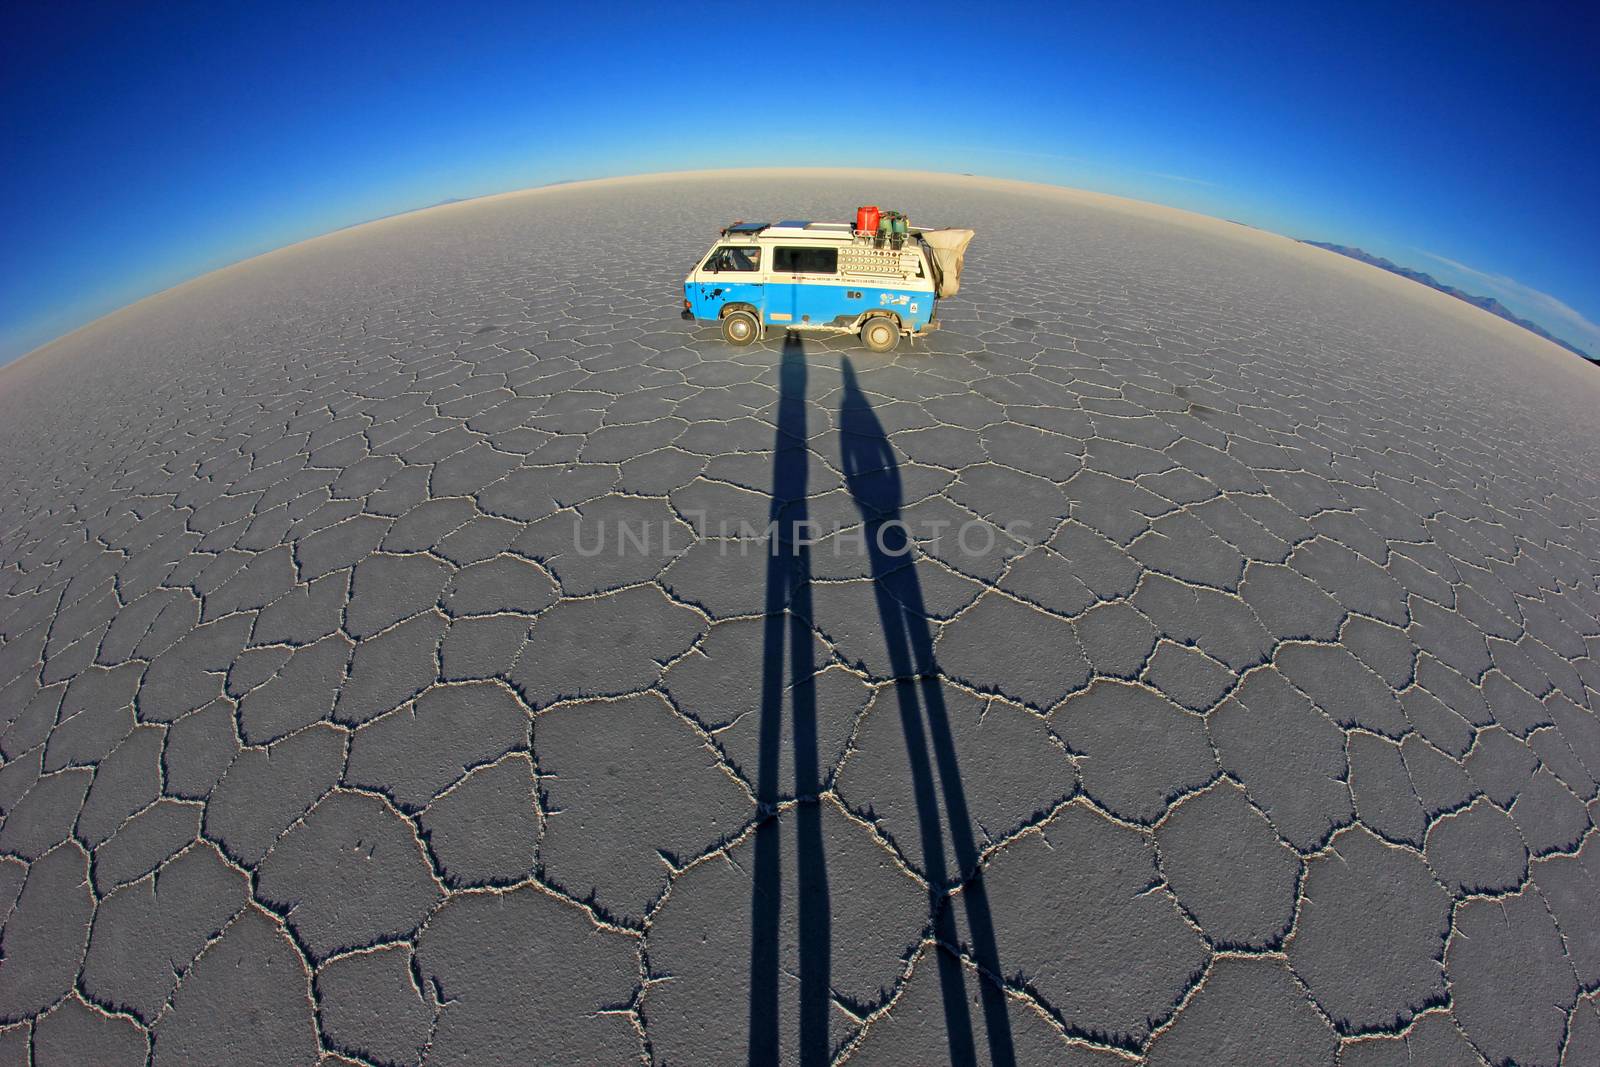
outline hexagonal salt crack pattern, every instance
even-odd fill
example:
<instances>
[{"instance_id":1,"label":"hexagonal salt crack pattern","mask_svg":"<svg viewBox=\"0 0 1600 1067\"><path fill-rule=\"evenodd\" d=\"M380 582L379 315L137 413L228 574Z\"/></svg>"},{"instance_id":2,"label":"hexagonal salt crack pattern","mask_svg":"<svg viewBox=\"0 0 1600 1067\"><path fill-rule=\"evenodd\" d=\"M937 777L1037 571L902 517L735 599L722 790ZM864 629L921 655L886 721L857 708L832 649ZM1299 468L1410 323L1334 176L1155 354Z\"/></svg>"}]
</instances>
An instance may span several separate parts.
<instances>
[{"instance_id":1,"label":"hexagonal salt crack pattern","mask_svg":"<svg viewBox=\"0 0 1600 1067\"><path fill-rule=\"evenodd\" d=\"M985 699L933 680L888 683L876 691L855 737L855 750L843 767L836 787L841 800L882 834L920 875L941 886L962 882L973 874L982 851L1009 837L1073 794L1077 772L1062 746L1051 737L1043 718L997 699Z\"/></svg>"},{"instance_id":2,"label":"hexagonal salt crack pattern","mask_svg":"<svg viewBox=\"0 0 1600 1067\"><path fill-rule=\"evenodd\" d=\"M1288 960L1337 1027L1346 1032L1394 1028L1445 997L1445 985L1439 957L1451 928L1450 899L1415 852L1388 845L1360 826L1336 834L1328 849L1307 864L1299 920L1287 947Z\"/></svg>"},{"instance_id":3,"label":"hexagonal salt crack pattern","mask_svg":"<svg viewBox=\"0 0 1600 1067\"><path fill-rule=\"evenodd\" d=\"M1221 957L1171 1027L1162 1032L1149 1049L1148 1063L1155 1065L1212 1062L1245 1063L1331 1063L1338 1047L1336 1034L1307 998L1287 967L1277 958Z\"/></svg>"},{"instance_id":4,"label":"hexagonal salt crack pattern","mask_svg":"<svg viewBox=\"0 0 1600 1067\"><path fill-rule=\"evenodd\" d=\"M857 1031L862 1015L888 1000L927 922L927 894L863 826L851 821L828 799L801 803L757 826L732 847L686 869L656 913L649 935L649 965L654 976L643 1005L657 1055L670 1062L724 1062L751 1054L763 1062L795 1063L840 1045ZM750 1007L709 1021L700 1007L709 1002ZM802 1018L817 1029L802 1031Z\"/></svg>"},{"instance_id":5,"label":"hexagonal salt crack pattern","mask_svg":"<svg viewBox=\"0 0 1600 1067\"><path fill-rule=\"evenodd\" d=\"M1161 867L1177 900L1217 946L1254 950L1272 946L1288 933L1293 921L1302 866L1298 856L1275 835L1269 820L1250 805L1245 792L1232 782L1223 781L1177 804L1155 832Z\"/></svg>"},{"instance_id":6,"label":"hexagonal salt crack pattern","mask_svg":"<svg viewBox=\"0 0 1600 1067\"><path fill-rule=\"evenodd\" d=\"M1015 841L990 862L982 878L1000 952L1015 979L1034 992L1045 1009L1062 1020L1069 1032L1125 1047L1142 1045L1154 1027L1171 1014L1205 967L1210 954L1198 931L1183 918L1172 896L1160 884L1150 834L1110 822L1082 802L1075 802ZM976 936L968 908L955 906L957 936L965 949ZM1081 937L1077 931L1093 929L1094 937Z\"/></svg>"},{"instance_id":7,"label":"hexagonal salt crack pattern","mask_svg":"<svg viewBox=\"0 0 1600 1067\"><path fill-rule=\"evenodd\" d=\"M657 693L648 693L620 700L576 702L542 712L536 722L536 753L540 764L545 824L539 852L549 881L631 923L640 922L677 867L717 846L740 830L754 810L748 793L717 765L716 753ZM662 804L667 796L678 796L684 803Z\"/></svg>"},{"instance_id":8,"label":"hexagonal salt crack pattern","mask_svg":"<svg viewBox=\"0 0 1600 1067\"><path fill-rule=\"evenodd\" d=\"M969 1012L983 1012L983 990L990 981L967 960L954 965L936 944L924 945L903 988L891 1008L875 1019L864 1039L856 1045L848 1063L867 1066L943 1062L969 1050L963 1035L951 1038L944 997L953 965L968 996ZM1012 995L1001 1001L1006 1020L1004 1027L980 1028L969 1051L978 1063L1058 1064L1067 1067L1113 1067L1126 1061L1116 1053L1081 1040L1065 1037L1037 1007L1024 997Z\"/></svg>"},{"instance_id":9,"label":"hexagonal salt crack pattern","mask_svg":"<svg viewBox=\"0 0 1600 1067\"><path fill-rule=\"evenodd\" d=\"M119 313L0 373L0 1059L156 1062L724 1062L863 1062L989 1061L1590 1062L1600 1042L1594 909L1600 769L1600 377L1546 343L1402 280L1254 230L1039 187L883 174L684 177L568 185L391 219L249 262ZM739 349L677 315L676 279L725 214L836 217L861 198L977 229L959 297L939 304L940 329L883 357L838 336L778 333ZM1055 235L1071 255L1032 254Z\"/></svg>"}]
</instances>

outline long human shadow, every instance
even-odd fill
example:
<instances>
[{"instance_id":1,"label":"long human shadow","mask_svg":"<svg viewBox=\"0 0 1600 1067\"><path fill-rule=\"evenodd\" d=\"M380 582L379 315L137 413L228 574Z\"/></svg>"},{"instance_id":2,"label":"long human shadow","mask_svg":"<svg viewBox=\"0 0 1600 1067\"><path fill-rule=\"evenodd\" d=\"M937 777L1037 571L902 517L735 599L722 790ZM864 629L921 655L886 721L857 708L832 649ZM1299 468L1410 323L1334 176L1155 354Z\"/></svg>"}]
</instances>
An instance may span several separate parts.
<instances>
[{"instance_id":1,"label":"long human shadow","mask_svg":"<svg viewBox=\"0 0 1600 1067\"><path fill-rule=\"evenodd\" d=\"M950 885L968 879L961 894L976 964L998 980L1002 975L992 917L978 865L979 856L934 655L933 641L906 527L899 515L904 504L898 465L888 438L857 382L851 360L844 358L839 431L846 484L863 518L877 605L888 652L911 773L936 936L942 945L957 944L953 911L944 895ZM950 952L936 949L951 1063L974 1066L978 1061L961 964ZM1005 995L997 983L978 978L991 1064L1014 1067L1015 1056ZM939 801L942 794L957 871L952 879L946 869Z\"/></svg>"},{"instance_id":2,"label":"long human shadow","mask_svg":"<svg viewBox=\"0 0 1600 1067\"><path fill-rule=\"evenodd\" d=\"M770 512L770 538L766 582L758 764L755 790L762 820L754 834L748 1064L763 1067L781 1062L780 1002L782 883L782 830L776 810L781 798L780 770L784 694L789 692L794 766L794 816L800 1000L797 1038L800 1064L819 1067L830 1061L829 1018L831 999L831 917L819 800L822 784L818 750L814 649L811 627L811 572L807 494L808 467L805 352L799 337L789 333L782 348ZM786 645L789 673L784 673Z\"/></svg>"}]
</instances>

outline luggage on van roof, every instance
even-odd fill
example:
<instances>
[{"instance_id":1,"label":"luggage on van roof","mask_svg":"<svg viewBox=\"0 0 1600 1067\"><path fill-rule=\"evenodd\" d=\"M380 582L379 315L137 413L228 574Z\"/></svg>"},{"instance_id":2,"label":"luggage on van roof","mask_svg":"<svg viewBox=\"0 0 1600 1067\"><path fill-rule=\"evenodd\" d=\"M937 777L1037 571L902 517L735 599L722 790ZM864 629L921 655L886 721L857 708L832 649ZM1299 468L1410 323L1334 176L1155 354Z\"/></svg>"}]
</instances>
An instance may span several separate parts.
<instances>
[{"instance_id":1,"label":"luggage on van roof","mask_svg":"<svg viewBox=\"0 0 1600 1067\"><path fill-rule=\"evenodd\" d=\"M973 230L957 228L929 230L906 225L907 236L924 241L934 278L937 296L941 298L955 296L959 290L960 278L966 249L975 234ZM826 238L855 242L858 237L852 223L785 220L777 223L736 221L723 228L722 234L726 236L735 234L748 236ZM897 242L893 248L897 253L900 247Z\"/></svg>"}]
</instances>

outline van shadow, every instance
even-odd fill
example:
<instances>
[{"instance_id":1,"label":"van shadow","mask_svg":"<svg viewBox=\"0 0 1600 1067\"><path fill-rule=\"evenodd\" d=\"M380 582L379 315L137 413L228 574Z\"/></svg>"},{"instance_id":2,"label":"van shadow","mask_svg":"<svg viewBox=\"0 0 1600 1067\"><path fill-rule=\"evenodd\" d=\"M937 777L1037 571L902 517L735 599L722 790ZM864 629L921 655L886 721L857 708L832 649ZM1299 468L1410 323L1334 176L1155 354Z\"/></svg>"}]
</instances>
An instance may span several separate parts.
<instances>
[{"instance_id":1,"label":"van shadow","mask_svg":"<svg viewBox=\"0 0 1600 1067\"><path fill-rule=\"evenodd\" d=\"M830 1063L831 957L831 915L819 798L824 778L819 764L810 559L808 532L807 366L802 340L787 333L782 348L769 522L773 524L766 576L758 762L755 789L761 819L753 839L748 1063L753 1067L781 1063L780 1006L783 824L776 811L783 792L780 779L784 694L789 693L794 772L793 846L796 850L799 1003L797 1061L806 1067Z\"/></svg>"},{"instance_id":2,"label":"van shadow","mask_svg":"<svg viewBox=\"0 0 1600 1067\"><path fill-rule=\"evenodd\" d=\"M1010 1067L1016 1063L1005 993L981 973L1001 977L997 940L978 861L979 855L934 654L933 639L907 529L900 515L904 502L897 460L884 430L857 381L851 360L842 359L843 390L839 422L842 459L847 487L863 519L876 600L888 654L909 762L936 939L941 946L956 946L958 940L948 887L966 881L960 896L967 921L973 957L980 970L978 981L990 1063ZM948 949L936 949L951 1064L972 1066L979 1062L962 965ZM940 800L942 796L957 871L946 871Z\"/></svg>"}]
</instances>

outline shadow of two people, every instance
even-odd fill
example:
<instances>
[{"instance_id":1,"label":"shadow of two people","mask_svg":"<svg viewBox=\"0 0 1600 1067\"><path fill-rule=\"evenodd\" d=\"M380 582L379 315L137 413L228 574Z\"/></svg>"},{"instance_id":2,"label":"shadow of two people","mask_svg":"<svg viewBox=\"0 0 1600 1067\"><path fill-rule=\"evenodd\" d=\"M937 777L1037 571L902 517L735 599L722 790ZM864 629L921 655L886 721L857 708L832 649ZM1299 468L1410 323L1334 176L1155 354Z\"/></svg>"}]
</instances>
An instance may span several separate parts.
<instances>
[{"instance_id":1,"label":"shadow of two people","mask_svg":"<svg viewBox=\"0 0 1600 1067\"><path fill-rule=\"evenodd\" d=\"M768 554L756 795L764 820L754 833L748 1061L752 1067L780 1062L780 924L783 900L779 806L784 693L788 691L794 758L794 816L799 1003L796 1060L805 1065L830 1063L832 920L820 803L826 775L819 762L808 508L808 363L802 340L790 332L782 345L769 518L774 541ZM912 545L900 512L904 504L898 460L848 357L843 358L838 428L845 484L863 520L865 546L911 773L935 937L942 947L959 944L948 890L960 884L972 956L980 971L979 992L990 1063L1011 1066L1014 1058L1005 993L990 977L1002 975L994 928L978 866L979 857L942 690ZM936 950L950 1060L959 1066L980 1062L961 962L948 947ZM957 871L946 870L943 836L947 824Z\"/></svg>"}]
</instances>

